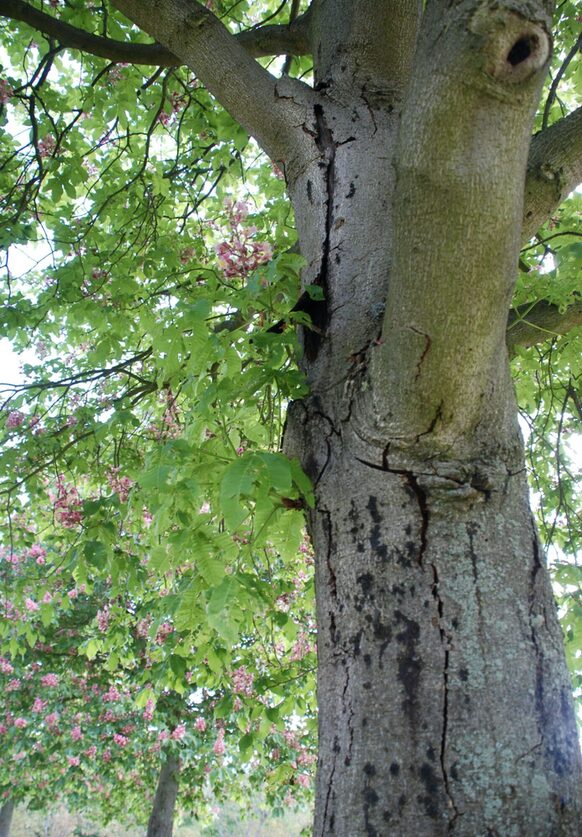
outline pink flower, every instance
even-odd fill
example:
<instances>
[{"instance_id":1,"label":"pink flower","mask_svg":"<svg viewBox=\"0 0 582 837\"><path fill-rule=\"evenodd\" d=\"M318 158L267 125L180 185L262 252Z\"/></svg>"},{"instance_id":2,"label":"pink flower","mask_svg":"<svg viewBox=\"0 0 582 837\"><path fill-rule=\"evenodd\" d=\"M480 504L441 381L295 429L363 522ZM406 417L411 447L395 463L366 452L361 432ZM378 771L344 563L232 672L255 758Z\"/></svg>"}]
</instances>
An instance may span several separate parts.
<instances>
[{"instance_id":1,"label":"pink flower","mask_svg":"<svg viewBox=\"0 0 582 837\"><path fill-rule=\"evenodd\" d=\"M82 502L76 488L65 483L64 477L62 474L57 477L57 496L54 502L54 509L55 519L65 528L73 528L82 522L83 516L81 509Z\"/></svg>"},{"instance_id":2,"label":"pink flower","mask_svg":"<svg viewBox=\"0 0 582 837\"><path fill-rule=\"evenodd\" d=\"M143 716L144 720L149 721L153 720L154 710L154 702L151 698L147 700L146 706L143 712Z\"/></svg>"},{"instance_id":3,"label":"pink flower","mask_svg":"<svg viewBox=\"0 0 582 837\"><path fill-rule=\"evenodd\" d=\"M84 751L85 755L90 759L94 759L97 753L97 748L94 744Z\"/></svg>"},{"instance_id":4,"label":"pink flower","mask_svg":"<svg viewBox=\"0 0 582 837\"><path fill-rule=\"evenodd\" d=\"M174 630L173 626L169 623L165 622L159 627L155 638L155 642L160 645L164 644L166 639Z\"/></svg>"},{"instance_id":5,"label":"pink flower","mask_svg":"<svg viewBox=\"0 0 582 837\"><path fill-rule=\"evenodd\" d=\"M34 600L30 598L26 598L25 601L25 607L27 611L31 612L35 612L39 610L39 605Z\"/></svg>"},{"instance_id":6,"label":"pink flower","mask_svg":"<svg viewBox=\"0 0 582 837\"><path fill-rule=\"evenodd\" d=\"M83 738L83 734L81 729L79 725L75 726L71 729L71 740L76 741L80 740Z\"/></svg>"},{"instance_id":7,"label":"pink flower","mask_svg":"<svg viewBox=\"0 0 582 837\"><path fill-rule=\"evenodd\" d=\"M305 788L309 788L311 783L310 780L309 776L305 774L298 774L296 778L297 778L298 785L299 784Z\"/></svg>"},{"instance_id":8,"label":"pink flower","mask_svg":"<svg viewBox=\"0 0 582 837\"><path fill-rule=\"evenodd\" d=\"M45 158L53 155L56 147L56 141L52 135L46 135L38 144L38 153L41 158Z\"/></svg>"},{"instance_id":9,"label":"pink flower","mask_svg":"<svg viewBox=\"0 0 582 837\"><path fill-rule=\"evenodd\" d=\"M9 412L6 422L6 429L15 429L21 426L25 419L25 415L21 412L17 410Z\"/></svg>"},{"instance_id":10,"label":"pink flower","mask_svg":"<svg viewBox=\"0 0 582 837\"><path fill-rule=\"evenodd\" d=\"M195 720L194 726L195 730L199 732L203 732L205 731L207 727L206 722L203 718L200 717Z\"/></svg>"},{"instance_id":11,"label":"pink flower","mask_svg":"<svg viewBox=\"0 0 582 837\"><path fill-rule=\"evenodd\" d=\"M29 553L30 557L36 559L36 563L40 565L45 564L46 550L38 544L35 544L30 548Z\"/></svg>"},{"instance_id":12,"label":"pink flower","mask_svg":"<svg viewBox=\"0 0 582 837\"><path fill-rule=\"evenodd\" d=\"M69 766L76 767L80 766L80 757L78 756L68 756L67 758L69 765Z\"/></svg>"},{"instance_id":13,"label":"pink flower","mask_svg":"<svg viewBox=\"0 0 582 837\"><path fill-rule=\"evenodd\" d=\"M47 591L44 595L42 599L42 603L45 604L50 604L52 601L52 597L51 593Z\"/></svg>"},{"instance_id":14,"label":"pink flower","mask_svg":"<svg viewBox=\"0 0 582 837\"><path fill-rule=\"evenodd\" d=\"M178 724L171 734L171 738L175 740L181 740L186 733L186 728L185 724Z\"/></svg>"},{"instance_id":15,"label":"pink flower","mask_svg":"<svg viewBox=\"0 0 582 837\"><path fill-rule=\"evenodd\" d=\"M48 674L41 677L41 685L48 687L54 687L59 685L59 679L57 675L53 673Z\"/></svg>"},{"instance_id":16,"label":"pink flower","mask_svg":"<svg viewBox=\"0 0 582 837\"><path fill-rule=\"evenodd\" d=\"M0 104L6 104L13 95L13 89L9 83L4 79L0 79Z\"/></svg>"},{"instance_id":17,"label":"pink flower","mask_svg":"<svg viewBox=\"0 0 582 837\"><path fill-rule=\"evenodd\" d=\"M37 713L44 711L49 701L43 701L40 697L36 697L34 701L32 706L31 711Z\"/></svg>"},{"instance_id":18,"label":"pink flower","mask_svg":"<svg viewBox=\"0 0 582 837\"><path fill-rule=\"evenodd\" d=\"M130 490L133 484L133 480L126 476L120 477L119 474L120 470L119 466L114 468L110 468L106 476L110 488L119 495L119 500L123 503L127 502Z\"/></svg>"},{"instance_id":19,"label":"pink flower","mask_svg":"<svg viewBox=\"0 0 582 837\"><path fill-rule=\"evenodd\" d=\"M17 717L14 722L14 726L20 729L23 729L27 727L27 720L21 717Z\"/></svg>"},{"instance_id":20,"label":"pink flower","mask_svg":"<svg viewBox=\"0 0 582 837\"><path fill-rule=\"evenodd\" d=\"M49 713L45 718L44 720L48 727L53 727L57 724L58 720L58 714L55 712L51 713Z\"/></svg>"},{"instance_id":21,"label":"pink flower","mask_svg":"<svg viewBox=\"0 0 582 837\"><path fill-rule=\"evenodd\" d=\"M114 686L110 686L107 692L103 694L102 698L104 702L114 702L120 700L122 696L120 692Z\"/></svg>"},{"instance_id":22,"label":"pink flower","mask_svg":"<svg viewBox=\"0 0 582 837\"><path fill-rule=\"evenodd\" d=\"M114 742L121 748L125 747L129 742L129 738L121 734L117 733L113 737Z\"/></svg>"},{"instance_id":23,"label":"pink flower","mask_svg":"<svg viewBox=\"0 0 582 837\"><path fill-rule=\"evenodd\" d=\"M14 669L12 665L4 658L0 657L0 672L5 674L9 674L13 673Z\"/></svg>"},{"instance_id":24,"label":"pink flower","mask_svg":"<svg viewBox=\"0 0 582 837\"><path fill-rule=\"evenodd\" d=\"M161 742L167 741L170 737L168 731L166 730L162 730L159 734L157 739Z\"/></svg>"},{"instance_id":25,"label":"pink flower","mask_svg":"<svg viewBox=\"0 0 582 837\"><path fill-rule=\"evenodd\" d=\"M219 756L223 755L225 751L224 734L224 730L219 730L218 735L213 746L213 750L215 755Z\"/></svg>"},{"instance_id":26,"label":"pink flower","mask_svg":"<svg viewBox=\"0 0 582 837\"><path fill-rule=\"evenodd\" d=\"M6 734L8 730L8 727L5 725L1 723L0 724L0 734Z\"/></svg>"},{"instance_id":27,"label":"pink flower","mask_svg":"<svg viewBox=\"0 0 582 837\"><path fill-rule=\"evenodd\" d=\"M15 691L19 689L21 685L21 681L20 680L15 678L15 679L10 680L6 687L6 691L10 692Z\"/></svg>"},{"instance_id":28,"label":"pink flower","mask_svg":"<svg viewBox=\"0 0 582 837\"><path fill-rule=\"evenodd\" d=\"M109 607L106 606L102 609L98 611L96 616L98 627L101 632L106 632L108 628L110 611L109 613Z\"/></svg>"},{"instance_id":29,"label":"pink flower","mask_svg":"<svg viewBox=\"0 0 582 837\"><path fill-rule=\"evenodd\" d=\"M236 693L248 696L252 696L253 692L253 675L246 671L245 667L241 666L233 672L232 676L233 688Z\"/></svg>"}]
</instances>

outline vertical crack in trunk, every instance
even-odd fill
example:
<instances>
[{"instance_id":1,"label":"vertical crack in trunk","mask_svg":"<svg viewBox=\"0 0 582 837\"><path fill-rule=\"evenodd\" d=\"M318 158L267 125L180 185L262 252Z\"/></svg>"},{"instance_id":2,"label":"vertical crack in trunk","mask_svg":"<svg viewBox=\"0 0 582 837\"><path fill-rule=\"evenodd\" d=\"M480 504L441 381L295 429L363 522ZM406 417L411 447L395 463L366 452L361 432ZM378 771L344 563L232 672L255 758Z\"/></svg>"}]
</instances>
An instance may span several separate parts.
<instances>
[{"instance_id":1,"label":"vertical crack in trunk","mask_svg":"<svg viewBox=\"0 0 582 837\"><path fill-rule=\"evenodd\" d=\"M315 283L322 288L324 297L322 303L314 306L311 314L313 330L306 329L304 336L304 349L306 358L312 363L316 358L320 347L322 334L328 324L329 312L329 264L331 245L331 235L334 219L335 160L337 144L335 142L330 128L325 117L322 105L317 103L314 107L315 122L317 129L315 137L316 144L322 156L320 166L325 168L326 205L325 226L319 274Z\"/></svg>"},{"instance_id":2,"label":"vertical crack in trunk","mask_svg":"<svg viewBox=\"0 0 582 837\"><path fill-rule=\"evenodd\" d=\"M536 634L536 622L541 618L533 612L536 602L536 585L537 577L542 565L536 528L532 517L531 522L533 533L532 545L533 549L533 564L530 576L529 611L528 612L532 644L535 650L536 662L536 676L535 699L537 714L537 725L542 745L544 741L544 679L542 654Z\"/></svg>"},{"instance_id":3,"label":"vertical crack in trunk","mask_svg":"<svg viewBox=\"0 0 582 837\"><path fill-rule=\"evenodd\" d=\"M449 667L450 649L452 638L444 629L444 604L439 592L439 580L438 571L434 563L430 564L433 577L431 592L437 607L439 634L444 653L443 680L443 719L439 758L445 791L453 814L449 820L448 831L453 832L455 822L459 815L459 811L455 803L450 786L448 773L445 762L447 743L449 702Z\"/></svg>"}]
</instances>

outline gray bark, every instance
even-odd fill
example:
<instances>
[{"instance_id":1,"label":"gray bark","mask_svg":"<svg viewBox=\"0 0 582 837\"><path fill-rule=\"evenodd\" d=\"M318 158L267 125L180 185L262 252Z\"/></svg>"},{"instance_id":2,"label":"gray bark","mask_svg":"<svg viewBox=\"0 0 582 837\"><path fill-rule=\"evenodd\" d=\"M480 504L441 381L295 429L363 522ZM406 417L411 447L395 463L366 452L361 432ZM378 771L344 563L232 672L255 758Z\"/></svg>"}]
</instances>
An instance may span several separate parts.
<instances>
[{"instance_id":1,"label":"gray bark","mask_svg":"<svg viewBox=\"0 0 582 837\"><path fill-rule=\"evenodd\" d=\"M161 768L152 811L148 824L147 837L172 837L173 831L174 810L178 791L179 761L178 757L169 754Z\"/></svg>"},{"instance_id":2,"label":"gray bark","mask_svg":"<svg viewBox=\"0 0 582 837\"><path fill-rule=\"evenodd\" d=\"M14 807L14 803L11 799L7 799L0 808L0 837L9 837Z\"/></svg>"}]
</instances>

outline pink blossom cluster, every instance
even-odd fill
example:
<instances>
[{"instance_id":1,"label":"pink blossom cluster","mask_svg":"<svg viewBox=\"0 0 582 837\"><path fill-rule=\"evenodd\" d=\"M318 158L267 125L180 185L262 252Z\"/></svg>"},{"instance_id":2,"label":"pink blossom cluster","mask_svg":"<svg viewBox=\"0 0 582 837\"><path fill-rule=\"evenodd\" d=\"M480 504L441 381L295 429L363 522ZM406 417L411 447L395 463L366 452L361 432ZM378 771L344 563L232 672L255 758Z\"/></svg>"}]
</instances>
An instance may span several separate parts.
<instances>
[{"instance_id":1,"label":"pink blossom cluster","mask_svg":"<svg viewBox=\"0 0 582 837\"><path fill-rule=\"evenodd\" d=\"M151 617L148 616L137 623L135 631L137 636L145 639L148 635L152 620Z\"/></svg>"},{"instance_id":2,"label":"pink blossom cluster","mask_svg":"<svg viewBox=\"0 0 582 837\"><path fill-rule=\"evenodd\" d=\"M6 421L6 428L10 430L18 428L22 425L25 419L25 415L21 411L17 410L12 410L8 415Z\"/></svg>"},{"instance_id":3,"label":"pink blossom cluster","mask_svg":"<svg viewBox=\"0 0 582 837\"><path fill-rule=\"evenodd\" d=\"M106 606L98 611L96 615L97 622L99 630L104 633L108 630L109 620L110 614L109 607Z\"/></svg>"},{"instance_id":4,"label":"pink blossom cluster","mask_svg":"<svg viewBox=\"0 0 582 837\"><path fill-rule=\"evenodd\" d=\"M213 751L216 756L220 756L224 754L226 747L225 748L224 737L225 733L224 729L219 729L217 737L213 746Z\"/></svg>"},{"instance_id":5,"label":"pink blossom cluster","mask_svg":"<svg viewBox=\"0 0 582 837\"><path fill-rule=\"evenodd\" d=\"M269 261L273 255L271 245L267 242L257 242L252 240L257 231L256 226L244 227L243 223L248 215L248 205L242 201L234 202L230 199L225 199L225 206L228 212L231 231L230 240L219 243L215 248L218 258L219 265L226 277L244 277L261 265Z\"/></svg>"},{"instance_id":6,"label":"pink blossom cluster","mask_svg":"<svg viewBox=\"0 0 582 837\"><path fill-rule=\"evenodd\" d=\"M121 502L123 503L127 502L130 490L133 484L133 480L126 476L119 477L120 467L113 467L108 470L106 477L109 486L113 492L117 493Z\"/></svg>"},{"instance_id":7,"label":"pink blossom cluster","mask_svg":"<svg viewBox=\"0 0 582 837\"><path fill-rule=\"evenodd\" d=\"M79 725L75 725L71 730L70 736L72 741L78 741L82 739L83 738L83 734L80 726Z\"/></svg>"},{"instance_id":8,"label":"pink blossom cluster","mask_svg":"<svg viewBox=\"0 0 582 837\"><path fill-rule=\"evenodd\" d=\"M305 632L300 632L291 652L290 660L295 662L299 661L312 652L313 648L309 640L309 635Z\"/></svg>"},{"instance_id":9,"label":"pink blossom cluster","mask_svg":"<svg viewBox=\"0 0 582 837\"><path fill-rule=\"evenodd\" d=\"M49 673L41 677L41 685L45 687L54 687L58 686L59 682L59 678L57 674Z\"/></svg>"},{"instance_id":10,"label":"pink blossom cluster","mask_svg":"<svg viewBox=\"0 0 582 837\"><path fill-rule=\"evenodd\" d=\"M64 475L60 474L57 478L57 495L54 501L54 510L55 518L64 528L73 528L82 522L83 516L81 509L82 502L77 490L74 486L69 485L65 482Z\"/></svg>"},{"instance_id":11,"label":"pink blossom cluster","mask_svg":"<svg viewBox=\"0 0 582 837\"><path fill-rule=\"evenodd\" d=\"M35 612L39 610L39 606L37 602L30 598L26 598L25 601L25 607L28 612Z\"/></svg>"},{"instance_id":12,"label":"pink blossom cluster","mask_svg":"<svg viewBox=\"0 0 582 837\"><path fill-rule=\"evenodd\" d=\"M147 699L146 705L143 712L143 719L150 722L153 718L155 706L153 699Z\"/></svg>"},{"instance_id":13,"label":"pink blossom cluster","mask_svg":"<svg viewBox=\"0 0 582 837\"><path fill-rule=\"evenodd\" d=\"M158 441L162 441L168 439L178 439L182 432L179 421L179 412L176 403L176 398L170 390L165 392L166 406L162 419L162 427L158 428L155 424L150 425L149 429L154 438Z\"/></svg>"},{"instance_id":14,"label":"pink blossom cluster","mask_svg":"<svg viewBox=\"0 0 582 837\"><path fill-rule=\"evenodd\" d=\"M0 104L6 104L13 95L13 89L11 85L4 79L0 79Z\"/></svg>"},{"instance_id":15,"label":"pink blossom cluster","mask_svg":"<svg viewBox=\"0 0 582 837\"><path fill-rule=\"evenodd\" d=\"M6 692L11 692L16 691L20 688L21 684L20 680L16 678L15 678L11 680L10 680L6 686L5 689Z\"/></svg>"},{"instance_id":16,"label":"pink blossom cluster","mask_svg":"<svg viewBox=\"0 0 582 837\"><path fill-rule=\"evenodd\" d=\"M115 702L121 700L122 696L118 689L114 686L110 686L108 690L102 694L102 698L104 702Z\"/></svg>"},{"instance_id":17,"label":"pink blossom cluster","mask_svg":"<svg viewBox=\"0 0 582 837\"><path fill-rule=\"evenodd\" d=\"M183 723L177 725L171 734L171 738L177 741L182 740L186 733L186 727Z\"/></svg>"},{"instance_id":18,"label":"pink blossom cluster","mask_svg":"<svg viewBox=\"0 0 582 837\"><path fill-rule=\"evenodd\" d=\"M232 672L232 682L235 693L251 697L253 693L253 681L254 677L252 673L247 672L244 666L241 666Z\"/></svg>"},{"instance_id":19,"label":"pink blossom cluster","mask_svg":"<svg viewBox=\"0 0 582 837\"><path fill-rule=\"evenodd\" d=\"M28 553L31 558L35 559L38 565L44 565L46 562L46 557L47 551L39 544L33 544Z\"/></svg>"},{"instance_id":20,"label":"pink blossom cluster","mask_svg":"<svg viewBox=\"0 0 582 837\"><path fill-rule=\"evenodd\" d=\"M164 644L167 638L174 630L173 626L169 622L164 622L159 628L156 634L155 641L158 645Z\"/></svg>"},{"instance_id":21,"label":"pink blossom cluster","mask_svg":"<svg viewBox=\"0 0 582 837\"><path fill-rule=\"evenodd\" d=\"M39 141L38 146L38 153L41 158L46 158L54 155L56 147L56 142L54 137L49 134Z\"/></svg>"},{"instance_id":22,"label":"pink blossom cluster","mask_svg":"<svg viewBox=\"0 0 582 837\"><path fill-rule=\"evenodd\" d=\"M119 747L124 748L129 742L129 738L121 733L116 733L112 736L114 741Z\"/></svg>"},{"instance_id":23,"label":"pink blossom cluster","mask_svg":"<svg viewBox=\"0 0 582 837\"><path fill-rule=\"evenodd\" d=\"M194 725L194 729L198 732L205 732L207 727L205 719L201 717L198 717L195 722Z\"/></svg>"}]
</instances>

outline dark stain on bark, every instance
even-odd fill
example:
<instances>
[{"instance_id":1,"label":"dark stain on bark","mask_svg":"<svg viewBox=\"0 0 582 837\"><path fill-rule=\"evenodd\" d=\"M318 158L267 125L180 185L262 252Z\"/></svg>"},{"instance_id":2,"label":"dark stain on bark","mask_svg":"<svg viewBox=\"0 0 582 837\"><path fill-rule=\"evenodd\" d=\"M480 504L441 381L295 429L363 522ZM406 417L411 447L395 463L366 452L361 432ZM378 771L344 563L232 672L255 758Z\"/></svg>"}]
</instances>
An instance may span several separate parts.
<instances>
[{"instance_id":1,"label":"dark stain on bark","mask_svg":"<svg viewBox=\"0 0 582 837\"><path fill-rule=\"evenodd\" d=\"M373 523L381 523L381 516L378 511L377 500L376 496L370 495L368 502L366 507L370 513Z\"/></svg>"},{"instance_id":2,"label":"dark stain on bark","mask_svg":"<svg viewBox=\"0 0 582 837\"><path fill-rule=\"evenodd\" d=\"M362 633L361 629L358 633L352 636L351 640L353 648L352 654L353 658L357 658L360 654L361 650L361 641Z\"/></svg>"},{"instance_id":3,"label":"dark stain on bark","mask_svg":"<svg viewBox=\"0 0 582 837\"><path fill-rule=\"evenodd\" d=\"M459 670L459 677L461 681L466 682L468 679L468 670L464 668L463 668Z\"/></svg>"},{"instance_id":4,"label":"dark stain on bark","mask_svg":"<svg viewBox=\"0 0 582 837\"><path fill-rule=\"evenodd\" d=\"M436 758L436 754L434 748L430 745L427 749L426 753L429 760L434 762Z\"/></svg>"},{"instance_id":5,"label":"dark stain on bark","mask_svg":"<svg viewBox=\"0 0 582 837\"><path fill-rule=\"evenodd\" d=\"M370 544L373 552L379 556L383 561L387 561L388 553L386 545L382 542L381 533L381 525L382 519L378 509L377 498L371 495L369 499L366 507L370 513L373 524L370 534Z\"/></svg>"},{"instance_id":6,"label":"dark stain on bark","mask_svg":"<svg viewBox=\"0 0 582 837\"><path fill-rule=\"evenodd\" d=\"M312 183L310 179L308 179L307 184L307 196L310 203L313 203L313 192Z\"/></svg>"},{"instance_id":7,"label":"dark stain on bark","mask_svg":"<svg viewBox=\"0 0 582 837\"><path fill-rule=\"evenodd\" d=\"M419 624L404 615L399 611L395 611L396 623L404 623L404 628L396 635L396 639L403 645L403 650L398 656L398 678L403 687L406 696L402 703L402 707L413 726L416 718L418 699L418 689L422 665L416 656L416 647L419 639L420 629Z\"/></svg>"},{"instance_id":8,"label":"dark stain on bark","mask_svg":"<svg viewBox=\"0 0 582 837\"><path fill-rule=\"evenodd\" d=\"M396 762L392 762L389 769L392 776L396 776L398 775L400 771L400 767L399 763L395 761Z\"/></svg>"},{"instance_id":9,"label":"dark stain on bark","mask_svg":"<svg viewBox=\"0 0 582 837\"><path fill-rule=\"evenodd\" d=\"M367 598L373 598L372 590L374 581L373 575L369 573L364 573L356 577L357 582L361 587L363 595Z\"/></svg>"},{"instance_id":10,"label":"dark stain on bark","mask_svg":"<svg viewBox=\"0 0 582 837\"><path fill-rule=\"evenodd\" d=\"M380 614L377 610L374 615L373 622L372 624L375 638L381 642L379 653L379 660L381 661L384 651L391 641L392 637L392 630L390 626L382 622L380 618Z\"/></svg>"},{"instance_id":11,"label":"dark stain on bark","mask_svg":"<svg viewBox=\"0 0 582 837\"><path fill-rule=\"evenodd\" d=\"M367 762L364 766L363 771L364 769L364 773L368 776L374 776L376 773L376 769L374 765L369 762Z\"/></svg>"},{"instance_id":12,"label":"dark stain on bark","mask_svg":"<svg viewBox=\"0 0 582 837\"><path fill-rule=\"evenodd\" d=\"M450 770L450 775L453 780L458 780L458 777L457 762L455 762L451 765Z\"/></svg>"},{"instance_id":13,"label":"dark stain on bark","mask_svg":"<svg viewBox=\"0 0 582 837\"><path fill-rule=\"evenodd\" d=\"M371 658L370 654L367 653L363 655L363 660L366 666L369 667L371 664Z\"/></svg>"},{"instance_id":14,"label":"dark stain on bark","mask_svg":"<svg viewBox=\"0 0 582 837\"><path fill-rule=\"evenodd\" d=\"M346 196L347 199L352 198L355 193L356 190L353 182L354 181L350 182L350 187L348 192Z\"/></svg>"}]
</instances>

